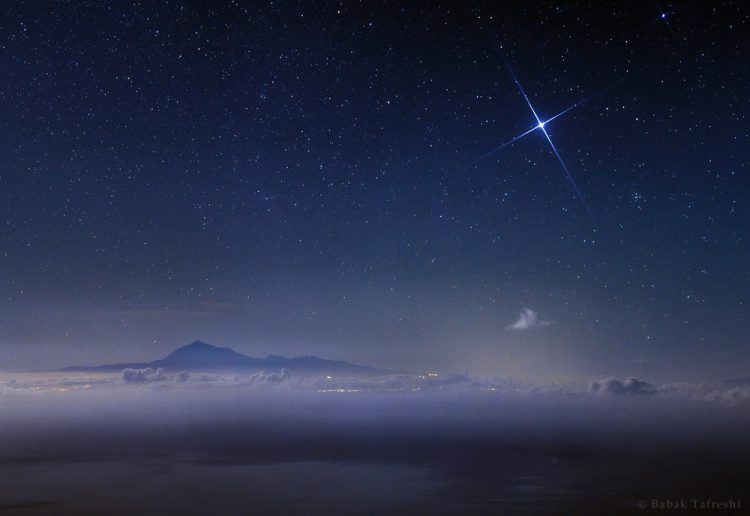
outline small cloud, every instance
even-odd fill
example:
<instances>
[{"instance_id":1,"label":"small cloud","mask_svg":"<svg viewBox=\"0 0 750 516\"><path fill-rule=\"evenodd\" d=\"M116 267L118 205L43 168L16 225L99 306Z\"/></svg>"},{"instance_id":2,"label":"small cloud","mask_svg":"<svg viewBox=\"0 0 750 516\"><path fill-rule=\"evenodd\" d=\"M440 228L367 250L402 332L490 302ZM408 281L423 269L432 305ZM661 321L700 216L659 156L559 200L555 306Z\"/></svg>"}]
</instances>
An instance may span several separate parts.
<instances>
[{"instance_id":1,"label":"small cloud","mask_svg":"<svg viewBox=\"0 0 750 516\"><path fill-rule=\"evenodd\" d=\"M705 396L705 399L712 401L717 401L725 405L736 405L745 403L750 401L750 385L746 385L742 386L736 386L728 389L715 391L711 392Z\"/></svg>"},{"instance_id":2,"label":"small cloud","mask_svg":"<svg viewBox=\"0 0 750 516\"><path fill-rule=\"evenodd\" d=\"M276 373L267 373L262 371L249 376L248 379L250 383L278 383L283 382L291 378L291 376L288 370L284 368L280 372Z\"/></svg>"},{"instance_id":3,"label":"small cloud","mask_svg":"<svg viewBox=\"0 0 750 516\"><path fill-rule=\"evenodd\" d=\"M540 328L549 326L551 322L539 319L537 312L528 308L523 308L516 322L506 327L506 330L517 331L530 330L528 329Z\"/></svg>"},{"instance_id":4,"label":"small cloud","mask_svg":"<svg viewBox=\"0 0 750 516\"><path fill-rule=\"evenodd\" d=\"M646 395L656 395L660 390L654 385L649 382L643 380L636 377L629 377L624 381L614 378L610 378L598 381L591 382L589 385L589 392L599 395L631 396Z\"/></svg>"},{"instance_id":5,"label":"small cloud","mask_svg":"<svg viewBox=\"0 0 750 516\"><path fill-rule=\"evenodd\" d=\"M165 374L163 368L158 368L155 370L152 368L139 369L125 368L121 373L123 381L127 383L145 383L163 381L168 379Z\"/></svg>"}]
</instances>

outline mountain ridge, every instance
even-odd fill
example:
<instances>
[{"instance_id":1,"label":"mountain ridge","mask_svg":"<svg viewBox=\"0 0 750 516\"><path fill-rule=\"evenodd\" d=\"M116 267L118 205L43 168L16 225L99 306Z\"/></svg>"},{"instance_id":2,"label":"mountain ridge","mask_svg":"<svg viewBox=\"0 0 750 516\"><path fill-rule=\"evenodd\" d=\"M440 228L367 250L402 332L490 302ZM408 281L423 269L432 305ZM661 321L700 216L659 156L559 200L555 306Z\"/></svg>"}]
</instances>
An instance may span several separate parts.
<instances>
[{"instance_id":1,"label":"mountain ridge","mask_svg":"<svg viewBox=\"0 0 750 516\"><path fill-rule=\"evenodd\" d=\"M294 372L379 374L392 372L356 364L341 360L330 360L311 355L299 357L288 357L270 354L265 358L255 358L237 352L227 347L219 347L197 340L175 350L164 358L146 362L105 364L94 366L72 366L54 370L61 372L99 372L118 371L125 369L161 368L168 371L181 370L205 371L210 370L254 370L287 369Z\"/></svg>"}]
</instances>

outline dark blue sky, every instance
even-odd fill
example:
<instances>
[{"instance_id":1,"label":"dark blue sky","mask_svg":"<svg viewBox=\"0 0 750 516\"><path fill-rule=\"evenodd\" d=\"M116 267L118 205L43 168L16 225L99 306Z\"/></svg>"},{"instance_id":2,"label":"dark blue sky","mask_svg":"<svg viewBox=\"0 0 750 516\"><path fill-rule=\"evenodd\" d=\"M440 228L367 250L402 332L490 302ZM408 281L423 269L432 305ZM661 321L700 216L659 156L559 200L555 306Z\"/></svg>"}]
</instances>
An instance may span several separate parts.
<instances>
[{"instance_id":1,"label":"dark blue sky","mask_svg":"<svg viewBox=\"0 0 750 516\"><path fill-rule=\"evenodd\" d=\"M748 197L750 193L748 9L742 2L643 2L388 4L193 2L14 2L3 5L0 17L0 349L1 367L22 368L154 358L196 338L251 354L315 354L401 369L431 369L559 380L608 374L637 374L668 378L720 378L748 374ZM466 164L536 124L502 59L506 57L542 120L599 91L598 95L545 126L591 209L589 216L539 130L468 168ZM508 330L525 307L538 317L526 330Z\"/></svg>"}]
</instances>

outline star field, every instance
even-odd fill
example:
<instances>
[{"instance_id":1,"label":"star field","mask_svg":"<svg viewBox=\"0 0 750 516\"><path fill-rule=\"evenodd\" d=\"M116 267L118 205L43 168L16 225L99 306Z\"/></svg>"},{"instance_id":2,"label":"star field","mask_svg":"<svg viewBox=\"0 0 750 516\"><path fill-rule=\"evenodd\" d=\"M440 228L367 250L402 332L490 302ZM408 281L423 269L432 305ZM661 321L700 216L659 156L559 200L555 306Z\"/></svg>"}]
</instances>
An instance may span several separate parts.
<instances>
[{"instance_id":1,"label":"star field","mask_svg":"<svg viewBox=\"0 0 750 516\"><path fill-rule=\"evenodd\" d=\"M742 2L676 2L636 5L627 2L402 4L191 2L14 2L4 6L0 27L0 356L7 367L52 366L90 356L94 362L147 358L199 338L252 354L316 354L383 366L557 378L588 373L725 376L748 360L748 212L750 149L747 33L750 11ZM509 60L541 122L604 90L561 117L479 161L474 160L535 125L503 59ZM555 323L546 328L512 335L504 330L526 306ZM587 201L584 208L541 132L547 133Z\"/></svg>"}]
</instances>

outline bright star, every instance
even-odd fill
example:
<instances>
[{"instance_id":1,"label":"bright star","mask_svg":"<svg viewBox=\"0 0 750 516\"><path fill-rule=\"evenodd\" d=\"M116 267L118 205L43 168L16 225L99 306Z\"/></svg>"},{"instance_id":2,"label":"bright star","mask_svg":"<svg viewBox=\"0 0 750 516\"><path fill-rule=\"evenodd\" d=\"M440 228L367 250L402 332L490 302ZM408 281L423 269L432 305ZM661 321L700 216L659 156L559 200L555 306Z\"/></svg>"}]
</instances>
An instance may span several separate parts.
<instances>
[{"instance_id":1,"label":"bright star","mask_svg":"<svg viewBox=\"0 0 750 516\"><path fill-rule=\"evenodd\" d=\"M670 22L667 18L674 11L665 10L660 4L658 0L654 0L656 8L659 13L657 20L662 20L669 30L673 32Z\"/></svg>"},{"instance_id":2,"label":"bright star","mask_svg":"<svg viewBox=\"0 0 750 516\"><path fill-rule=\"evenodd\" d=\"M539 117L509 63L506 59L506 65L513 78L516 85L531 111L535 119L537 124L530 129L504 143L470 163L466 168L474 165L489 156L510 145L521 138L537 130L540 130L549 144L552 151L559 162L568 180L572 186L576 194L586 209L589 214L592 214L583 194L577 185L573 177L554 144L551 139L545 127L548 123L563 115L592 98L603 90L600 91L574 104L557 114L543 121Z\"/></svg>"}]
</instances>

